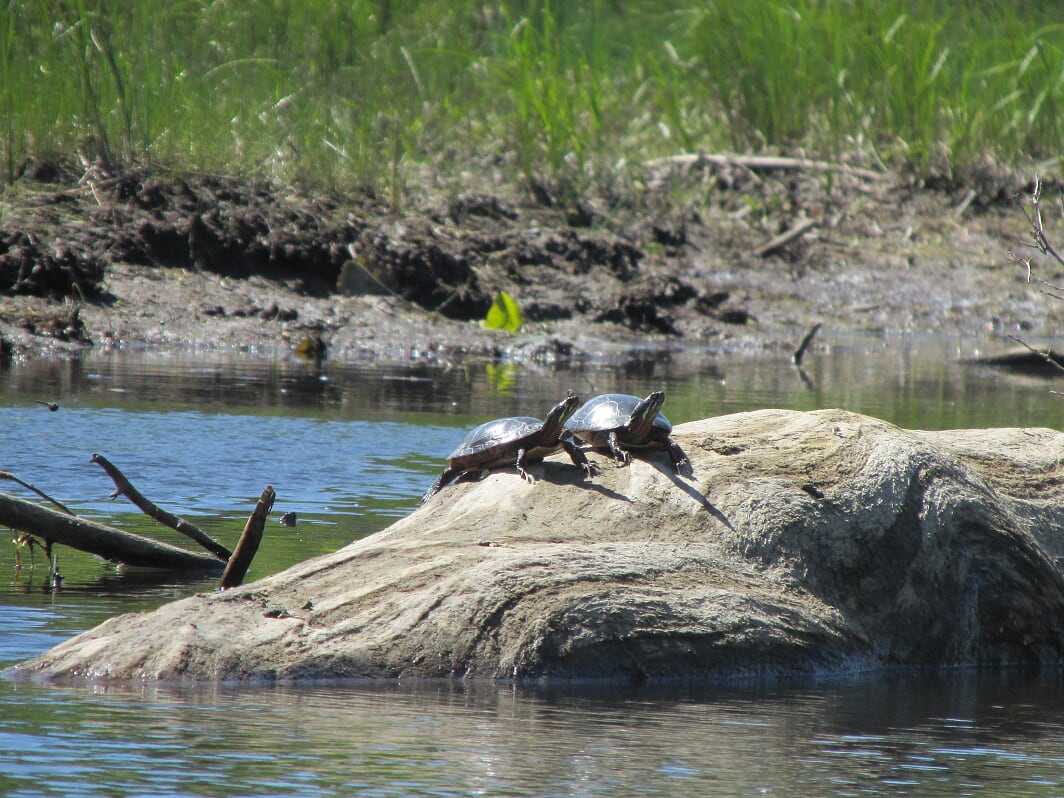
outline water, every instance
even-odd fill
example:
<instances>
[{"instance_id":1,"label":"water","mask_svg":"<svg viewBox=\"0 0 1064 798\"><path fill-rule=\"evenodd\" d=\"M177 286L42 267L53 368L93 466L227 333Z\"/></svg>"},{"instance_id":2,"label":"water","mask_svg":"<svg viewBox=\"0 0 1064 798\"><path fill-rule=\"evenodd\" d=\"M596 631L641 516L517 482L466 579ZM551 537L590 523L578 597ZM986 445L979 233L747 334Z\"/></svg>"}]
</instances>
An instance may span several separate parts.
<instances>
[{"instance_id":1,"label":"water","mask_svg":"<svg viewBox=\"0 0 1064 798\"><path fill-rule=\"evenodd\" d=\"M183 689L136 685L73 689L0 681L0 796L272 795L311 796L1064 795L1064 677L1051 674L899 674L825 683L696 689L505 687L431 683L236 689L207 686ZM276 488L278 499L248 579L255 579L373 532L409 512L467 426L501 414L541 414L570 388L580 393L668 391L666 412L674 423L758 407L845 407L911 427L1062 426L1064 410L1054 382L961 364L960 359L1003 348L993 343L942 338L826 338L800 372L781 355L720 361L702 353L648 353L631 361L559 369L474 362L448 368L262 361L251 356L117 352L70 362L35 362L0 371L0 466L88 516L187 547L194 545L145 518L123 499L109 500L112 483L88 458L95 451L108 457L148 497L232 546L264 485ZM14 569L15 547L0 545L0 667L27 658L118 613L151 609L168 600L213 588L213 582L119 567L61 548L62 587L53 590L41 554L22 549L23 568ZM288 510L298 513L296 528L282 527L275 519ZM0 479L0 490L27 496L19 486ZM59 401L56 413L34 402Z\"/></svg>"}]
</instances>

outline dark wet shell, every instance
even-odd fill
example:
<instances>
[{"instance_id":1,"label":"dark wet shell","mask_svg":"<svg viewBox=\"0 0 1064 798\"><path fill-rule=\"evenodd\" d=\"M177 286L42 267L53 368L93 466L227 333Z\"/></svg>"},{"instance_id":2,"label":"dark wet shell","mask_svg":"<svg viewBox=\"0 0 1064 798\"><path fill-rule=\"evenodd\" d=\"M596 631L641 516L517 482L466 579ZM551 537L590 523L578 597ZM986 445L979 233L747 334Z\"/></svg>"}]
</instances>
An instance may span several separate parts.
<instances>
[{"instance_id":1,"label":"dark wet shell","mask_svg":"<svg viewBox=\"0 0 1064 798\"><path fill-rule=\"evenodd\" d=\"M588 432L604 432L624 427L628 422L630 416L643 399L634 395L620 394L602 394L591 399L578 409L574 415L566 422L565 428L573 433ZM654 420L653 428L671 432L672 426L663 413L659 412Z\"/></svg>"},{"instance_id":2,"label":"dark wet shell","mask_svg":"<svg viewBox=\"0 0 1064 798\"><path fill-rule=\"evenodd\" d=\"M542 430L544 421L533 417L507 417L487 422L470 430L456 449L449 455L449 459L464 458L473 455L480 455L488 462L498 451Z\"/></svg>"}]
</instances>

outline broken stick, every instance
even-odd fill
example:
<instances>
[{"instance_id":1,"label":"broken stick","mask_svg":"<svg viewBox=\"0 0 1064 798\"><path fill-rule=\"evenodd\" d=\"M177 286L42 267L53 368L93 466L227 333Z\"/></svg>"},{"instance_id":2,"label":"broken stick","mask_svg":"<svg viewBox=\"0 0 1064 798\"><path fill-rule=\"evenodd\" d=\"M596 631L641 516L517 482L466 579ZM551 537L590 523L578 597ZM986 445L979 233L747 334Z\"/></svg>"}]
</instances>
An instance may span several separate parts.
<instances>
[{"instance_id":1,"label":"broken stick","mask_svg":"<svg viewBox=\"0 0 1064 798\"><path fill-rule=\"evenodd\" d=\"M56 506L64 512L70 515L76 515L69 508L31 484L20 479L8 471L0 471L0 478L10 480L15 482L40 496Z\"/></svg>"},{"instance_id":2,"label":"broken stick","mask_svg":"<svg viewBox=\"0 0 1064 798\"><path fill-rule=\"evenodd\" d=\"M792 241L799 238L811 229L819 225L819 221L815 219L807 219L798 223L788 230L772 239L755 250L755 254L760 257L766 257Z\"/></svg>"},{"instance_id":3,"label":"broken stick","mask_svg":"<svg viewBox=\"0 0 1064 798\"><path fill-rule=\"evenodd\" d=\"M111 500L122 494L147 515L195 541L220 560L227 561L231 558L232 554L229 550L191 523L160 508L141 494L128 480L120 470L101 455L95 453L90 456L90 461L99 464L111 478L117 487L110 495Z\"/></svg>"},{"instance_id":4,"label":"broken stick","mask_svg":"<svg viewBox=\"0 0 1064 798\"><path fill-rule=\"evenodd\" d=\"M220 582L220 587L224 590L241 584L261 541L266 519L274 504L275 492L271 485L267 485L250 516L235 550L227 565Z\"/></svg>"},{"instance_id":5,"label":"broken stick","mask_svg":"<svg viewBox=\"0 0 1064 798\"><path fill-rule=\"evenodd\" d=\"M800 366L806 350L816 334L822 328L822 323L817 322L809 329L792 355L792 361L795 366Z\"/></svg>"}]
</instances>

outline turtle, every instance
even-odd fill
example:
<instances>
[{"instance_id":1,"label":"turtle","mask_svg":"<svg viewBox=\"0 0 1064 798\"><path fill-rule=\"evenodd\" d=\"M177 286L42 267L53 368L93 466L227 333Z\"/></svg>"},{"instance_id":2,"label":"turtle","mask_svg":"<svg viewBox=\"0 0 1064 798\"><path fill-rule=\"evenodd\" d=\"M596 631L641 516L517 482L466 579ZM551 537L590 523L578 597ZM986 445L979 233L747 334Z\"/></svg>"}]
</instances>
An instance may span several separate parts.
<instances>
[{"instance_id":1,"label":"turtle","mask_svg":"<svg viewBox=\"0 0 1064 798\"><path fill-rule=\"evenodd\" d=\"M469 431L459 445L448 457L448 465L422 498L422 503L434 495L445 485L466 472L513 465L524 479L531 484L536 480L525 468L526 464L541 460L548 454L563 447L574 463L591 477L595 468L564 429L564 423L576 410L580 403L580 397L571 393L567 397L555 405L543 420L526 416L506 417L484 423Z\"/></svg>"},{"instance_id":2,"label":"turtle","mask_svg":"<svg viewBox=\"0 0 1064 798\"><path fill-rule=\"evenodd\" d=\"M633 395L614 393L604 394L593 397L565 422L565 429L582 442L597 448L607 449L619 466L630 464L631 456L626 449L641 448L666 448L677 473L691 468L690 461L680 446L670 438L671 424L660 411L665 401L665 392L659 389L643 399Z\"/></svg>"}]
</instances>

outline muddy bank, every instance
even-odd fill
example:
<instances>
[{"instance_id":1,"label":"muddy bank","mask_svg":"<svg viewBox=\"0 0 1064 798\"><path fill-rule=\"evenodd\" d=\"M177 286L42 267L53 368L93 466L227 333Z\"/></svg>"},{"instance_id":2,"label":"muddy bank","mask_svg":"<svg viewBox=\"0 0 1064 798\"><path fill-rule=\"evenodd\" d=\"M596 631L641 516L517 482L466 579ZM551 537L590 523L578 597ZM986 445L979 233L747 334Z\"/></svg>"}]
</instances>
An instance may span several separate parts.
<instances>
[{"instance_id":1,"label":"muddy bank","mask_svg":"<svg viewBox=\"0 0 1064 798\"><path fill-rule=\"evenodd\" d=\"M1011 197L1025 182L1005 175L935 183L867 170L824 171L818 164L717 159L648 166L613 195L566 197L504 184L428 192L397 211L371 192L339 194L272 187L216 176L181 176L139 167L117 175L72 172L47 164L28 164L20 180L4 192L0 228L0 332L8 358L68 353L87 346L227 347L284 355L304 341L323 342L332 358L455 359L471 353L495 357L553 359L592 356L633 345L731 350L792 349L811 324L820 320L827 329L1050 335L1063 327L1061 303L1048 302L1004 254L1028 233ZM516 298L526 325L518 337L482 329L480 323L498 290Z\"/></svg>"},{"instance_id":2,"label":"muddy bank","mask_svg":"<svg viewBox=\"0 0 1064 798\"><path fill-rule=\"evenodd\" d=\"M673 436L691 458L693 479L676 475L665 451L638 456L629 467L614 467L594 453L602 472L589 480L562 455L532 468L540 481L530 486L511 469L500 469L481 482L450 485L410 515L376 534L247 586L173 602L151 613L119 616L5 673L9 676L65 680L287 680L418 677L635 681L784 677L908 667L1035 666L1064 662L1061 433L1046 429L910 432L868 417L835 410L807 412L763 410L679 425Z\"/></svg>"}]
</instances>

